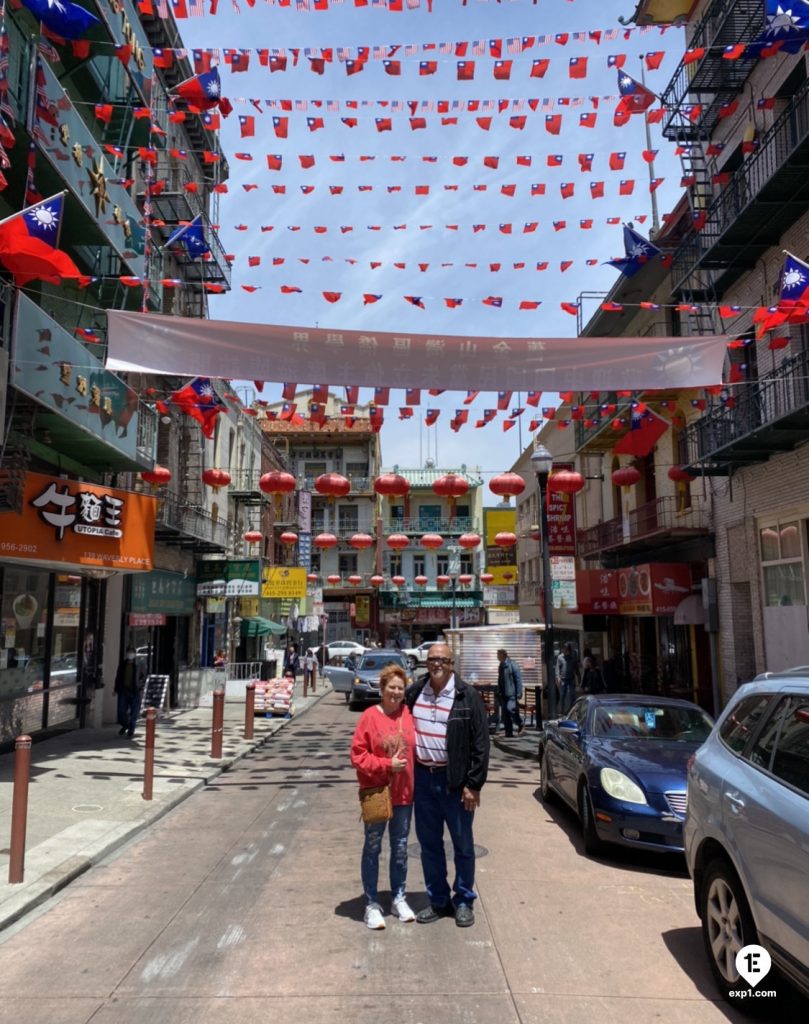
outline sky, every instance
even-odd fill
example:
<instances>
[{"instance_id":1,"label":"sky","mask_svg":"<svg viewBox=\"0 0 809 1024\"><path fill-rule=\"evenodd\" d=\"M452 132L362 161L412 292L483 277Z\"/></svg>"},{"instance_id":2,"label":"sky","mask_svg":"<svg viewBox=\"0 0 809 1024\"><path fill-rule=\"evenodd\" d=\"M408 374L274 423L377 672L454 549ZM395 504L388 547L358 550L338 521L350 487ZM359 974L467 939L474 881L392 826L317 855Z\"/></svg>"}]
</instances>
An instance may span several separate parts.
<instances>
[{"instance_id":1,"label":"sky","mask_svg":"<svg viewBox=\"0 0 809 1024\"><path fill-rule=\"evenodd\" d=\"M278 48L399 47L390 59L401 61L401 76L387 75L381 59L368 59L361 73L349 76L337 59L317 76L302 53L297 67L271 74L251 51L249 71L237 74L221 66L222 91L235 111L222 124L221 141L230 163L229 193L221 197L218 219L224 251L235 254L232 292L209 301L212 319L332 328L447 334L576 338L576 319L559 308L562 301L575 302L581 292L608 292L618 273L603 261L623 255L621 225L607 226L607 217L633 222L644 235L652 225L648 165L641 154L647 147L642 114L620 129L611 122L618 94L616 69L608 67L608 55L626 54L625 70L639 80L645 52L665 51L659 70L645 71L647 87L660 94L683 55L682 29L625 32L596 0L467 0L442 0L400 13L344 3L325 12L285 9L258 1L253 9L240 0L241 14L223 0L218 14L179 22L187 47ZM535 411L528 407L513 430L502 432L503 412L482 430L473 423L496 404L497 381L490 392L480 394L470 407L469 422L455 434L448 425L466 393L425 397L413 420L398 421L404 391L393 390L381 437L384 464L414 467L430 454L442 465L479 467L486 475L508 467L531 438L527 425ZM495 81L491 55L476 56L474 81L457 81L457 55L438 53L440 43L504 39L556 34L569 33L567 45L554 42L502 57L513 61L510 81ZM409 109L394 113L379 102L465 100L523 100L521 111L447 111L459 124L441 126L441 111L415 111L426 118L426 129L411 131ZM680 194L680 165L673 148L653 124L654 176L665 179L656 192L661 215L673 208ZM285 99L306 101L310 109L270 110L267 101ZM569 77L570 59L587 57L586 78ZM561 134L551 136L544 127L546 114L562 114ZM255 137L241 138L239 114L255 117ZM435 427L418 426L427 406L443 410ZM272 114L288 117L288 138L276 138ZM533 59L550 60L544 78L528 77ZM626 152L624 170L611 171L607 161L611 152ZM437 74L419 76L419 60L436 60ZM437 50L406 55L406 45L436 43ZM618 29L617 38L595 42L588 34ZM622 178L636 181L632 196L618 195ZM580 170L578 154L593 154L592 171ZM604 198L591 199L592 181L604 181ZM376 117L391 117L392 131L377 132ZM595 112L595 128L580 127L579 115ZM282 155L282 170L268 169L267 154ZM509 126L513 114L527 117L523 131ZM278 398L281 387L267 384L261 397ZM542 303L536 310L519 311L522 300ZM479 116L492 116L490 131L475 123ZM322 117L324 127L310 131L309 117ZM326 302L323 291L342 293L339 302ZM414 307L403 296L420 296L425 309ZM562 184L574 185L573 198L562 198ZM363 304L363 293L382 296L375 304ZM314 167L303 169L300 156L314 156ZM482 303L489 296L503 299L500 308ZM463 299L461 306L447 308L446 297ZM496 169L484 165L485 157L499 157ZM545 195L530 194L537 183L545 183ZM558 396L543 396L541 405L555 405ZM326 382L309 381L301 367L300 386ZM281 285L302 289L299 293L281 294ZM531 156L531 166L517 165L517 157ZM356 117L357 127L346 127L342 117ZM515 185L513 197L500 192L503 185ZM559 156L562 166L548 167L548 158ZM327 101L339 101L340 110L326 110ZM583 231L579 221L590 218L594 226ZM371 389L361 389L361 401L371 400ZM252 154L251 162L235 158L237 152ZM272 185L286 185L286 194L274 193ZM236 388L249 399L250 385ZM428 184L429 195L414 193Z\"/></svg>"}]
</instances>

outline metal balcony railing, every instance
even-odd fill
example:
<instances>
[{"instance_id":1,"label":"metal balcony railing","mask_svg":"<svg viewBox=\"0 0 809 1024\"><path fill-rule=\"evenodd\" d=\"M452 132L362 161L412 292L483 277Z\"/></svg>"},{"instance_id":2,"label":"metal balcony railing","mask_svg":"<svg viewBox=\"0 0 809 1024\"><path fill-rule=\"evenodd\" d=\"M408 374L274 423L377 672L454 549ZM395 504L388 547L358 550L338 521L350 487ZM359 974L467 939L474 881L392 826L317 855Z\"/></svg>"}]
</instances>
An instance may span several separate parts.
<instances>
[{"instance_id":1,"label":"metal balcony railing","mask_svg":"<svg viewBox=\"0 0 809 1024\"><path fill-rule=\"evenodd\" d=\"M138 406L136 448L138 458L151 467L156 458L158 429L158 414L155 408L139 399Z\"/></svg>"},{"instance_id":2,"label":"metal balcony railing","mask_svg":"<svg viewBox=\"0 0 809 1024\"><path fill-rule=\"evenodd\" d=\"M706 505L700 496L692 495L689 505L685 506L679 496L660 497L629 512L626 517L617 517L587 529L579 530L577 536L577 555L582 558L588 558L606 550L661 536L670 536L674 534L703 533L709 530L709 519Z\"/></svg>"},{"instance_id":3,"label":"metal balcony railing","mask_svg":"<svg viewBox=\"0 0 809 1024\"><path fill-rule=\"evenodd\" d=\"M781 362L779 367L756 381L737 389L733 407L718 406L686 428L684 440L688 466L705 471L713 467L716 472L723 465L741 465L764 461L774 452L787 450L806 437L809 424L809 349Z\"/></svg>"},{"instance_id":4,"label":"metal balcony railing","mask_svg":"<svg viewBox=\"0 0 809 1024\"><path fill-rule=\"evenodd\" d=\"M632 397L618 397L616 392L601 393L598 402L591 399L586 399L581 403L584 407L582 418L575 421L575 445L576 451L585 448L606 431L609 432L611 446L615 439L610 426L613 419L623 416L631 407ZM616 407L606 415L601 415L605 408L612 406Z\"/></svg>"},{"instance_id":5,"label":"metal balcony railing","mask_svg":"<svg viewBox=\"0 0 809 1024\"><path fill-rule=\"evenodd\" d=\"M165 496L158 499L156 523L156 533L165 535L173 533L197 542L208 548L217 548L224 552L228 545L228 521L214 519L204 510L187 505L180 501Z\"/></svg>"},{"instance_id":6,"label":"metal balcony railing","mask_svg":"<svg viewBox=\"0 0 809 1024\"><path fill-rule=\"evenodd\" d=\"M385 520L383 526L383 532L387 534L400 532L413 536L426 533L453 534L458 534L471 531L479 532L480 524L472 517L423 517L407 517Z\"/></svg>"},{"instance_id":7,"label":"metal balcony railing","mask_svg":"<svg viewBox=\"0 0 809 1024\"><path fill-rule=\"evenodd\" d=\"M347 474L345 479L348 479L351 486L350 494L367 493L373 493L373 478L368 476L363 476ZM303 490L314 491L316 477L312 476L300 476L297 481L299 489Z\"/></svg>"},{"instance_id":8,"label":"metal balcony railing","mask_svg":"<svg viewBox=\"0 0 809 1024\"><path fill-rule=\"evenodd\" d=\"M688 46L692 50L702 47L707 52L698 62L686 64L682 60L660 99L669 114L662 129L667 139L681 139L706 136L717 120L719 107L723 99L740 91L757 61L756 57L743 56L735 61L722 58L725 46L753 42L764 27L764 5L758 0L714 0L690 36ZM693 102L703 104L702 115L696 124L682 114L682 108Z\"/></svg>"}]
</instances>

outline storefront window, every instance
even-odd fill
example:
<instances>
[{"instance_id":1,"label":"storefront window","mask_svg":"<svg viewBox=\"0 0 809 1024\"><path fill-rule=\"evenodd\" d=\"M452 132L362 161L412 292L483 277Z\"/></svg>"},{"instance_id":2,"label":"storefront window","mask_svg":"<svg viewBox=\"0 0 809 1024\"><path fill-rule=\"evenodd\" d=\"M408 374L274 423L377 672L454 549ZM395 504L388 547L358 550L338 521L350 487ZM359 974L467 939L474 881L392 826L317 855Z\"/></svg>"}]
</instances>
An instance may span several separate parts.
<instances>
[{"instance_id":1,"label":"storefront window","mask_svg":"<svg viewBox=\"0 0 809 1024\"><path fill-rule=\"evenodd\" d=\"M800 524L795 520L766 527L760 530L760 543L764 596L764 603L768 606L804 605L806 603L803 562L801 548Z\"/></svg>"},{"instance_id":2,"label":"storefront window","mask_svg":"<svg viewBox=\"0 0 809 1024\"><path fill-rule=\"evenodd\" d=\"M22 733L42 729L42 694L45 672L49 573L9 565L3 572L2 601L0 608L2 616L2 648L0 652L0 740L8 740Z\"/></svg>"}]
</instances>

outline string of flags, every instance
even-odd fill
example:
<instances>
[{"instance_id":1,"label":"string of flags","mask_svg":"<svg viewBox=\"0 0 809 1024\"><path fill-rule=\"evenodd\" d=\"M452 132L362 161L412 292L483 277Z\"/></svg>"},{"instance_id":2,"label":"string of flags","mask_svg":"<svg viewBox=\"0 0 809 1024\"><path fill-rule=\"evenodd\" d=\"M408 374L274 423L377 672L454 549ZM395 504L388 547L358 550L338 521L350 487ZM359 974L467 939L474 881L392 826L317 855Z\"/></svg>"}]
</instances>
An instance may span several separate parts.
<instances>
[{"instance_id":1,"label":"string of flags","mask_svg":"<svg viewBox=\"0 0 809 1024\"><path fill-rule=\"evenodd\" d=\"M504 235L529 234L537 231L540 221L518 223L504 222L494 225L483 223L434 225L436 224L370 224L364 226L367 231L380 232L389 230L398 232L441 230L459 233L469 231L473 234L483 233L490 228ZM556 234L570 227L590 231L596 223L612 226L620 225L621 217L611 216L601 221L597 221L593 218L580 218L575 224L564 219L552 220L551 226ZM362 227L358 225L339 225L338 227L325 225L313 225L310 230L315 234L322 235L330 232L344 235ZM233 225L233 231L246 232L250 230L250 225L243 223ZM304 225L286 225L286 231L297 232L304 230ZM276 225L259 225L261 232L266 233L275 230Z\"/></svg>"},{"instance_id":2,"label":"string of flags","mask_svg":"<svg viewBox=\"0 0 809 1024\"><path fill-rule=\"evenodd\" d=\"M385 10L390 13L402 13L406 11L424 10L428 13L433 13L434 0L263 0L268 5L298 13L325 12L332 8L347 6L357 9ZM202 3L193 1L186 6L180 5L181 14L175 13L175 17L202 17L205 13ZM161 17L168 17L168 8L170 0L157 0L157 6ZM209 16L216 15L218 8L217 0L211 0ZM476 4L496 2L500 4L503 0L475 0ZM237 1L233 0L233 10L238 14L242 13ZM460 0L461 8L467 8L469 0ZM255 0L247 0L247 7L252 8L255 4ZM529 0L533 6L537 6L537 0ZM508 0L512 4L522 0Z\"/></svg>"}]
</instances>

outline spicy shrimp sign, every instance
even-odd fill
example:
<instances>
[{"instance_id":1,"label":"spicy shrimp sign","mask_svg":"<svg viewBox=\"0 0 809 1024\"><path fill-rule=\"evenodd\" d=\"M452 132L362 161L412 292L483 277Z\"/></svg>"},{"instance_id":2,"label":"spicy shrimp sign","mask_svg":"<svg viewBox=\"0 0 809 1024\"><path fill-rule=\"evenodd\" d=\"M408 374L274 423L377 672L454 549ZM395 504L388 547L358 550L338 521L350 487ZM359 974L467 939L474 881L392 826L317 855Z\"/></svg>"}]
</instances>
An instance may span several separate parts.
<instances>
[{"instance_id":1,"label":"spicy shrimp sign","mask_svg":"<svg viewBox=\"0 0 809 1024\"><path fill-rule=\"evenodd\" d=\"M3 515L0 536L0 557L48 565L56 563L78 567L100 567L126 571L150 571L153 567L153 551L156 508L156 499L148 495L115 489L94 484L28 472L26 478L21 513Z\"/></svg>"}]
</instances>

